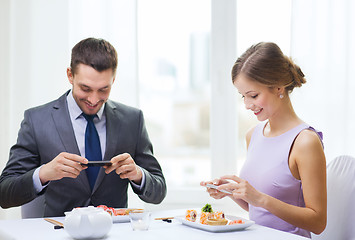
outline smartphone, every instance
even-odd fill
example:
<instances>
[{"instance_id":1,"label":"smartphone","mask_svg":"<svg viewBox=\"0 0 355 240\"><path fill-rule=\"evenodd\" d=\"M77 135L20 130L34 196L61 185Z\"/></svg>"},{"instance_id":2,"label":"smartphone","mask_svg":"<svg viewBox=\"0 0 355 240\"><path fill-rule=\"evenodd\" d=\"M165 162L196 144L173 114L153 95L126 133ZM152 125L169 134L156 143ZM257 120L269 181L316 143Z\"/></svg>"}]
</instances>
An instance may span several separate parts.
<instances>
[{"instance_id":1,"label":"smartphone","mask_svg":"<svg viewBox=\"0 0 355 240\"><path fill-rule=\"evenodd\" d=\"M111 166L112 164L112 162L107 160L108 161L88 161L88 164L81 164L81 165L90 167L91 166Z\"/></svg>"},{"instance_id":2,"label":"smartphone","mask_svg":"<svg viewBox=\"0 0 355 240\"><path fill-rule=\"evenodd\" d=\"M206 187L212 188L224 193L229 194L233 194L231 192L226 190L220 189L218 189L218 186L210 184L206 184Z\"/></svg>"}]
</instances>

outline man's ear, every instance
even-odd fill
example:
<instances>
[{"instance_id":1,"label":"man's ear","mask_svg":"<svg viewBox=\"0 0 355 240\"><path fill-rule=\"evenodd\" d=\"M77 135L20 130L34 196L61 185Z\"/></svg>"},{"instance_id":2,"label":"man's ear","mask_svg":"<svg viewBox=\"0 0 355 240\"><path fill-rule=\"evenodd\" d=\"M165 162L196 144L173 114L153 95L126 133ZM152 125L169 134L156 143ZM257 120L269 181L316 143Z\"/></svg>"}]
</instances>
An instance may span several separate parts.
<instances>
[{"instance_id":1,"label":"man's ear","mask_svg":"<svg viewBox=\"0 0 355 240\"><path fill-rule=\"evenodd\" d=\"M69 81L73 86L73 75L72 71L70 67L68 67L67 70L67 76Z\"/></svg>"}]
</instances>

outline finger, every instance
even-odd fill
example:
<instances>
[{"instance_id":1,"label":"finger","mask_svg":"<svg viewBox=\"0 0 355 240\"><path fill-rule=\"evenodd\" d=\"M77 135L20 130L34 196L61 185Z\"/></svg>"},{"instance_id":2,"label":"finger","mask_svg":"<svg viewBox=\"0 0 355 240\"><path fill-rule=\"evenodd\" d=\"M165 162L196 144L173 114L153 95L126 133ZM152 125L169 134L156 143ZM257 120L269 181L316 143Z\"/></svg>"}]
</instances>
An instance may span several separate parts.
<instances>
[{"instance_id":1,"label":"finger","mask_svg":"<svg viewBox=\"0 0 355 240\"><path fill-rule=\"evenodd\" d=\"M238 183L232 182L228 183L226 183L218 186L218 190L223 191L221 192L226 191L230 193L231 193L236 189L238 189ZM229 194L227 193L226 193L227 195Z\"/></svg>"},{"instance_id":2,"label":"finger","mask_svg":"<svg viewBox=\"0 0 355 240\"><path fill-rule=\"evenodd\" d=\"M211 181L201 181L200 184L202 186L206 186L208 184L213 184L213 182Z\"/></svg>"},{"instance_id":3,"label":"finger","mask_svg":"<svg viewBox=\"0 0 355 240\"><path fill-rule=\"evenodd\" d=\"M114 163L118 163L126 160L132 157L129 155L131 154L125 153L118 155L112 158L111 161Z\"/></svg>"},{"instance_id":4,"label":"finger","mask_svg":"<svg viewBox=\"0 0 355 240\"><path fill-rule=\"evenodd\" d=\"M78 166L71 167L73 166L63 165L62 168L62 173L63 171L66 175L67 174L77 177L83 169L83 167L79 164L75 164Z\"/></svg>"},{"instance_id":5,"label":"finger","mask_svg":"<svg viewBox=\"0 0 355 240\"><path fill-rule=\"evenodd\" d=\"M64 153L63 156L65 159L70 160L72 161L81 163L86 164L88 163L88 160L85 158L79 155L75 154L68 153Z\"/></svg>"},{"instance_id":6,"label":"finger","mask_svg":"<svg viewBox=\"0 0 355 240\"><path fill-rule=\"evenodd\" d=\"M84 165L80 165L82 164L76 161L68 160L64 162L63 161L63 166L67 167L69 167L65 169L74 169L79 173L83 170L87 168L88 167ZM69 172L74 172L71 170L69 170Z\"/></svg>"},{"instance_id":7,"label":"finger","mask_svg":"<svg viewBox=\"0 0 355 240\"><path fill-rule=\"evenodd\" d=\"M128 178L123 176L131 175L135 175L136 173L136 169L135 165L131 165L133 164L129 165L124 165L116 169L116 173L119 175L122 175L122 177L126 178Z\"/></svg>"},{"instance_id":8,"label":"finger","mask_svg":"<svg viewBox=\"0 0 355 240\"><path fill-rule=\"evenodd\" d=\"M221 179L230 180L232 180L238 183L239 183L243 180L242 179L235 175L224 175L226 176L222 176Z\"/></svg>"},{"instance_id":9,"label":"finger","mask_svg":"<svg viewBox=\"0 0 355 240\"><path fill-rule=\"evenodd\" d=\"M131 157L128 153L124 153L116 156L111 159L112 165L107 167L105 167L105 173L108 174L117 169L122 167L122 166L130 164L131 163L129 162L134 163L133 159Z\"/></svg>"}]
</instances>

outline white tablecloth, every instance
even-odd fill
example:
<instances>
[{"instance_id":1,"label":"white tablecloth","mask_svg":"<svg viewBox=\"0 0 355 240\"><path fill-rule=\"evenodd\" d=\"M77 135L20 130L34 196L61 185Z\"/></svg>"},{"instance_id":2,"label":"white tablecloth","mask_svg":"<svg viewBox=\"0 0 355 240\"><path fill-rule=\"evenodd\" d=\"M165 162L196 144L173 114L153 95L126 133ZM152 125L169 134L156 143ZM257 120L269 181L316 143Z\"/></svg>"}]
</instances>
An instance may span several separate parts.
<instances>
[{"instance_id":1,"label":"white tablecloth","mask_svg":"<svg viewBox=\"0 0 355 240\"><path fill-rule=\"evenodd\" d=\"M230 239L257 240L291 240L308 239L295 235L254 224L254 225L244 230L231 232L214 233L188 227L175 220L170 223L159 220L152 220L148 231L133 231L129 223L114 223L108 235L104 240L119 239L139 239L150 240L169 239L173 240L192 239L215 240L216 238L226 240ZM64 229L59 229L55 230L53 225L41 218L36 219L2 220L0 222L0 239L3 240L43 240L70 240L72 239ZM181 215L184 215L185 210L179 210L159 211L151 213L153 218L160 217L169 217ZM55 219L64 222L64 218L53 218Z\"/></svg>"}]
</instances>

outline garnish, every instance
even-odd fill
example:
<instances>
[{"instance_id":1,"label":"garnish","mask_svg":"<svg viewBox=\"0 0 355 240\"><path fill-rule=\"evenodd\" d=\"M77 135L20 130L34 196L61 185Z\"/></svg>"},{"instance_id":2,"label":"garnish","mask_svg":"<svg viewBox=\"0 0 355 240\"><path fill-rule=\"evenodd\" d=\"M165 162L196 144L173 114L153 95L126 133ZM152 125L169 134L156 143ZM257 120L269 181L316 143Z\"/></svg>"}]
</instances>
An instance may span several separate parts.
<instances>
[{"instance_id":1,"label":"garnish","mask_svg":"<svg viewBox=\"0 0 355 240\"><path fill-rule=\"evenodd\" d=\"M211 212L209 213L213 212L212 208L210 204L206 204L201 210L203 212Z\"/></svg>"}]
</instances>

